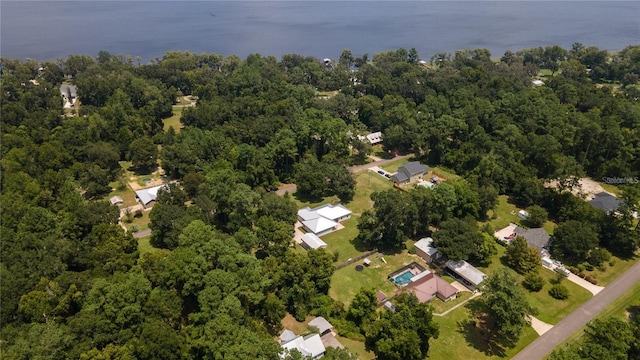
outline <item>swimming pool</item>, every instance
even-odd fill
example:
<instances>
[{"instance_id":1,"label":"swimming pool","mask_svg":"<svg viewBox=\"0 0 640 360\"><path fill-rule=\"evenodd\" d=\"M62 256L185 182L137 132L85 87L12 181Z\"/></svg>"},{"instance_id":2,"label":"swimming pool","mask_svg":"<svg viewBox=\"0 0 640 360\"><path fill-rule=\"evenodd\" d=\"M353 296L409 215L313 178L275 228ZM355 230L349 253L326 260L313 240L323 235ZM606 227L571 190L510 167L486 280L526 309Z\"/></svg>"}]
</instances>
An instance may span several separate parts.
<instances>
[{"instance_id":1,"label":"swimming pool","mask_svg":"<svg viewBox=\"0 0 640 360\"><path fill-rule=\"evenodd\" d=\"M390 279L392 281L396 284L399 285L405 285L409 283L411 278L415 275L409 270L406 271L398 275L394 278Z\"/></svg>"}]
</instances>

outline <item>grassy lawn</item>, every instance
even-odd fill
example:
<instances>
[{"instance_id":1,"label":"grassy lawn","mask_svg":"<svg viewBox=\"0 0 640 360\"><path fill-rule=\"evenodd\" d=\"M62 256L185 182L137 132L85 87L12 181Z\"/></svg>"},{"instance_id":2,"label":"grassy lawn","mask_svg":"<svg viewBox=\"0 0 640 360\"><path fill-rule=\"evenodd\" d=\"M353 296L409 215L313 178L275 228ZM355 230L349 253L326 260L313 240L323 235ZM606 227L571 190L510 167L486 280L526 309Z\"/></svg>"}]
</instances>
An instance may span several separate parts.
<instances>
[{"instance_id":1,"label":"grassy lawn","mask_svg":"<svg viewBox=\"0 0 640 360\"><path fill-rule=\"evenodd\" d=\"M137 239L138 241L138 249L141 257L146 253L152 253L158 251L159 249L154 247L150 244L150 240L151 236L147 236L147 237Z\"/></svg>"},{"instance_id":2,"label":"grassy lawn","mask_svg":"<svg viewBox=\"0 0 640 360\"><path fill-rule=\"evenodd\" d=\"M322 239L327 245L327 250L332 253L339 252L338 263L346 261L347 259L359 256L361 252L357 250L352 241L358 235L357 223L358 219L353 217L352 218L342 223L346 228L333 232L322 237Z\"/></svg>"},{"instance_id":3,"label":"grassy lawn","mask_svg":"<svg viewBox=\"0 0 640 360\"><path fill-rule=\"evenodd\" d=\"M430 305L432 306L434 310L433 313L440 314L469 299L472 295L472 293L467 291L459 292L456 299L451 300L444 302L439 299L435 298L431 301Z\"/></svg>"},{"instance_id":4,"label":"grassy lawn","mask_svg":"<svg viewBox=\"0 0 640 360\"><path fill-rule=\"evenodd\" d=\"M133 219L132 223L127 223L123 218L123 222L125 226L129 229L134 225L138 226L138 231L140 231L145 230L149 228L150 219L149 218L150 211L142 211L143 216L139 218L133 218Z\"/></svg>"},{"instance_id":5,"label":"grassy lawn","mask_svg":"<svg viewBox=\"0 0 640 360\"><path fill-rule=\"evenodd\" d=\"M502 263L500 259L504 256L505 252L505 247L499 244L496 244L497 252L497 254L492 257L491 262L488 266L484 267L477 267L478 269L487 275L489 275L493 273L497 269L505 267Z\"/></svg>"},{"instance_id":6,"label":"grassy lawn","mask_svg":"<svg viewBox=\"0 0 640 360\"><path fill-rule=\"evenodd\" d=\"M498 204L494 210L488 212L488 215L491 220L487 222L478 224L481 226L488 222L495 230L499 230L509 225L510 222L522 226L524 226L517 214L520 209L515 205L508 202L508 196L504 195L500 195L498 198ZM556 224L548 220L542 227L550 234L553 234Z\"/></svg>"},{"instance_id":7,"label":"grassy lawn","mask_svg":"<svg viewBox=\"0 0 640 360\"><path fill-rule=\"evenodd\" d=\"M170 117L163 120L164 125L163 127L163 131L168 131L169 127L173 127L176 133L179 133L181 129L183 126L180 122L180 117L181 119L183 107L176 107L174 106L172 111L173 115Z\"/></svg>"},{"instance_id":8,"label":"grassy lawn","mask_svg":"<svg viewBox=\"0 0 640 360\"><path fill-rule=\"evenodd\" d=\"M384 255L385 262L374 254L369 257L372 264L360 272L355 270L355 264L363 264L360 261L335 271L332 277L331 285L329 295L335 299L342 302L347 306L355 294L364 286L372 288L376 291L381 290L390 298L393 296L396 289L395 285L387 279L388 274L414 261L420 264L426 268L426 265L419 256L410 254L406 250L396 255Z\"/></svg>"},{"instance_id":9,"label":"grassy lawn","mask_svg":"<svg viewBox=\"0 0 640 360\"><path fill-rule=\"evenodd\" d=\"M375 359L375 355L373 352L367 351L363 342L350 339L338 335L336 337L339 342L344 345L346 349L356 356L360 360L371 360Z\"/></svg>"},{"instance_id":10,"label":"grassy lawn","mask_svg":"<svg viewBox=\"0 0 640 360\"><path fill-rule=\"evenodd\" d=\"M356 192L354 198L350 202L345 204L355 215L359 215L366 210L372 208L373 202L370 197L372 193L387 190L393 188L393 184L385 178L371 171L366 171L356 175Z\"/></svg>"},{"instance_id":11,"label":"grassy lawn","mask_svg":"<svg viewBox=\"0 0 640 360\"><path fill-rule=\"evenodd\" d=\"M612 282L616 278L623 273L637 261L638 261L638 256L634 256L628 259L621 259L617 257L613 256L612 259L615 265L611 266L607 263L605 265L604 271L601 271L595 267L593 271L585 271L585 273L590 274L598 280L598 285L605 286Z\"/></svg>"},{"instance_id":12,"label":"grassy lawn","mask_svg":"<svg viewBox=\"0 0 640 360\"><path fill-rule=\"evenodd\" d=\"M486 359L509 358L513 356L523 348L537 338L538 336L531 327L527 327L523 332L519 341L513 349L507 349L503 357L490 354L486 350L486 344L484 340L479 338L475 333L469 331L464 325L465 321L471 317L469 310L466 306L462 306L443 317L434 317L435 322L439 325L440 329L439 338L430 340L429 359Z\"/></svg>"},{"instance_id":13,"label":"grassy lawn","mask_svg":"<svg viewBox=\"0 0 640 360\"><path fill-rule=\"evenodd\" d=\"M123 189L120 190L119 187L121 184L117 181L109 183L113 190L109 195L105 196L103 200L109 200L113 196L120 196L124 203L119 207L128 207L133 206L137 204L135 192L134 192L127 186Z\"/></svg>"},{"instance_id":14,"label":"grassy lawn","mask_svg":"<svg viewBox=\"0 0 640 360\"><path fill-rule=\"evenodd\" d=\"M592 298L592 294L588 291L576 284L567 280L563 280L562 284L569 289L570 297L566 300L557 300L550 296L548 292L552 285L549 281L555 279L556 273L548 269L544 268L540 270L540 275L547 280L542 290L538 292L526 292L528 296L530 304L537 308L538 312L536 316L540 320L550 324L557 324L563 318L572 312L585 302Z\"/></svg>"},{"instance_id":15,"label":"grassy lawn","mask_svg":"<svg viewBox=\"0 0 640 360\"><path fill-rule=\"evenodd\" d=\"M414 161L415 159L414 157L411 157L407 158L401 158L390 162L380 167L383 169L387 171L387 172L394 173L397 171L398 167L407 162Z\"/></svg>"}]
</instances>

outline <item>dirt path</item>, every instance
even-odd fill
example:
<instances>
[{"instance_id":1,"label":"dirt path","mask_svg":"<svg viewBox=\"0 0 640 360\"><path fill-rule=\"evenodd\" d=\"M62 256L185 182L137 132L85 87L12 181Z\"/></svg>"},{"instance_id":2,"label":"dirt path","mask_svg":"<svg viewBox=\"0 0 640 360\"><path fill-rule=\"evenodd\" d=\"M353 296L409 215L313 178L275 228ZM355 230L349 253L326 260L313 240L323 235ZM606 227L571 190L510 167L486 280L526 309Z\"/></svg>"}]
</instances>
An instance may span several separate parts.
<instances>
[{"instance_id":1,"label":"dirt path","mask_svg":"<svg viewBox=\"0 0 640 360\"><path fill-rule=\"evenodd\" d=\"M576 196L588 199L588 200L592 198L595 194L602 192L608 193L615 196L616 195L607 191L597 182L589 178L582 178L578 181L580 185L572 190L571 192ZM545 186L553 188L557 188L558 185L556 181L552 181L545 184Z\"/></svg>"}]
</instances>

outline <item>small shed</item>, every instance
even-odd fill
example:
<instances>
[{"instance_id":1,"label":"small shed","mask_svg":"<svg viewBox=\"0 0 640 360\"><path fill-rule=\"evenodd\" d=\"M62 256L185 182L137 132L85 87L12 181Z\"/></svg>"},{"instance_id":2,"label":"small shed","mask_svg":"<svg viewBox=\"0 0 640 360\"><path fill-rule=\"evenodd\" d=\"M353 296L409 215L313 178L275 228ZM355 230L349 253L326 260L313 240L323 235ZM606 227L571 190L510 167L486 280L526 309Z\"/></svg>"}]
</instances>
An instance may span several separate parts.
<instances>
[{"instance_id":1,"label":"small shed","mask_svg":"<svg viewBox=\"0 0 640 360\"><path fill-rule=\"evenodd\" d=\"M529 214L526 210L520 210L518 213L518 217L523 220L527 220L528 219L530 215Z\"/></svg>"},{"instance_id":2,"label":"small shed","mask_svg":"<svg viewBox=\"0 0 640 360\"><path fill-rule=\"evenodd\" d=\"M436 249L433 244L433 240L430 236L419 240L414 245L415 250L416 254L423 258L428 264L432 263L433 261L438 259L440 255Z\"/></svg>"},{"instance_id":3,"label":"small shed","mask_svg":"<svg viewBox=\"0 0 640 360\"><path fill-rule=\"evenodd\" d=\"M124 203L123 199L119 196L114 196L110 198L110 202L111 204L116 206L124 204Z\"/></svg>"},{"instance_id":4,"label":"small shed","mask_svg":"<svg viewBox=\"0 0 640 360\"><path fill-rule=\"evenodd\" d=\"M307 233L302 236L301 240L302 240L301 246L306 249L313 249L326 248L327 244L323 241L316 235L312 233Z\"/></svg>"},{"instance_id":5,"label":"small shed","mask_svg":"<svg viewBox=\"0 0 640 360\"><path fill-rule=\"evenodd\" d=\"M372 263L371 262L368 258L365 258L363 261L364 264L368 266Z\"/></svg>"},{"instance_id":6,"label":"small shed","mask_svg":"<svg viewBox=\"0 0 640 360\"><path fill-rule=\"evenodd\" d=\"M386 302L387 298L386 294L383 292L379 290L376 294L377 304L380 305Z\"/></svg>"}]
</instances>

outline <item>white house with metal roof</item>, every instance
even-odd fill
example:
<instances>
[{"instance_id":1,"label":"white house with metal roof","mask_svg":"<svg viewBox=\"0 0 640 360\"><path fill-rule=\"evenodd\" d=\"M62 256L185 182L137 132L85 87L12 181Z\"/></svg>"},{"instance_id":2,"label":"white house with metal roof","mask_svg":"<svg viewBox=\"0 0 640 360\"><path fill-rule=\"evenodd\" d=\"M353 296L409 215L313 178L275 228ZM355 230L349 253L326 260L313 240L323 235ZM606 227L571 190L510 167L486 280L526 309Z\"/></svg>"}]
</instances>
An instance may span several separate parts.
<instances>
[{"instance_id":1,"label":"white house with metal roof","mask_svg":"<svg viewBox=\"0 0 640 360\"><path fill-rule=\"evenodd\" d=\"M341 204L334 205L330 204L326 204L313 209L306 207L298 211L298 218L300 222L305 230L318 236L324 235L336 230L338 223L346 220L350 218L352 212Z\"/></svg>"},{"instance_id":2,"label":"white house with metal roof","mask_svg":"<svg viewBox=\"0 0 640 360\"><path fill-rule=\"evenodd\" d=\"M280 358L284 359L294 349L298 350L302 355L306 358L316 359L322 357L326 351L319 334L313 334L305 337L299 336L294 339L282 344L283 351L280 355Z\"/></svg>"},{"instance_id":3,"label":"white house with metal roof","mask_svg":"<svg viewBox=\"0 0 640 360\"><path fill-rule=\"evenodd\" d=\"M166 188L165 184L160 185L148 188L137 190L135 191L136 197L141 204L146 208L151 206L155 203L157 196L159 190L164 187Z\"/></svg>"}]
</instances>

